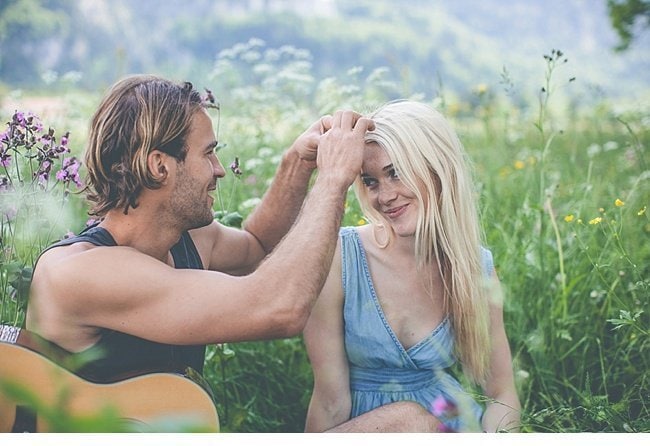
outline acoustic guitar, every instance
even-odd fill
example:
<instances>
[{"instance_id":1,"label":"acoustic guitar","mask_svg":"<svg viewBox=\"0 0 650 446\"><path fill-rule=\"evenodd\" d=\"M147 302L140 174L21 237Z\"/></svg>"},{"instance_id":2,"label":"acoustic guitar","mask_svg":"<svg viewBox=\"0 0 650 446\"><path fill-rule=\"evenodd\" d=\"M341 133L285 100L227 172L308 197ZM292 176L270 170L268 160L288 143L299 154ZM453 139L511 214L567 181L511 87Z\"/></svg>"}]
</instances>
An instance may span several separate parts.
<instances>
[{"instance_id":1,"label":"acoustic guitar","mask_svg":"<svg viewBox=\"0 0 650 446\"><path fill-rule=\"evenodd\" d=\"M134 432L186 431L219 432L219 418L210 389L198 373L189 368L181 372L160 372L144 374L105 384L99 384L85 380L59 364L63 364L60 352L48 349L47 353L43 352L41 338L27 330L0 324L0 432L24 432L25 419L31 418L33 432L59 432L72 426L84 426L83 420L114 420L107 429ZM62 418L69 420L77 420L77 424L62 426L56 422ZM91 430L106 428L97 423L85 425Z\"/></svg>"}]
</instances>

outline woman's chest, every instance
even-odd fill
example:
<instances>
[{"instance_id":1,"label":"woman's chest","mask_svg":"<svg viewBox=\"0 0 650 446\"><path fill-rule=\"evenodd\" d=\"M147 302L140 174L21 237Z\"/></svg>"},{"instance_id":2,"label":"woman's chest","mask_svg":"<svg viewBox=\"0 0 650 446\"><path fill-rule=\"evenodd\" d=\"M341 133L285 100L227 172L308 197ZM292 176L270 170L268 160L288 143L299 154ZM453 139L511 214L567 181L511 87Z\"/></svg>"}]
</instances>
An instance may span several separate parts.
<instances>
[{"instance_id":1,"label":"woman's chest","mask_svg":"<svg viewBox=\"0 0 650 446\"><path fill-rule=\"evenodd\" d=\"M403 265L397 267L381 262L371 262L370 266L372 282L374 293L379 305L379 310L403 347L407 349L416 344L430 334L444 319L445 313L443 302L443 285L436 272L418 270L414 265L409 266Z\"/></svg>"}]
</instances>

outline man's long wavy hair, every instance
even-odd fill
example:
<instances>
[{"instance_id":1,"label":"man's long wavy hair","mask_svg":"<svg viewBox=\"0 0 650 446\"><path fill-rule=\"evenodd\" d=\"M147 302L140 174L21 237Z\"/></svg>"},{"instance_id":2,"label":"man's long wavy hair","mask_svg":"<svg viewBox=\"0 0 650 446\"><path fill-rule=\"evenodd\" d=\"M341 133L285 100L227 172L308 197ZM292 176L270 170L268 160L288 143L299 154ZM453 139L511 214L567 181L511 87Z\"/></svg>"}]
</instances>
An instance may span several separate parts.
<instances>
[{"instance_id":1,"label":"man's long wavy hair","mask_svg":"<svg viewBox=\"0 0 650 446\"><path fill-rule=\"evenodd\" d=\"M481 236L475 192L469 168L470 164L459 138L445 118L437 111L422 103L410 101L395 101L384 105L368 116L375 122L375 129L366 134L366 143L376 143L387 153L401 180L416 196L419 206L415 238L415 254L418 266L423 272L433 264L437 264L444 283L444 310L450 317L454 331L456 353L467 376L475 382L484 383L487 377L490 351L489 338L489 322L486 287L486 274L483 270L481 255ZM370 205L366 189L358 177L354 187L362 209L370 222L390 229L388 222ZM389 232L389 243L394 235Z\"/></svg>"},{"instance_id":2,"label":"man's long wavy hair","mask_svg":"<svg viewBox=\"0 0 650 446\"><path fill-rule=\"evenodd\" d=\"M180 161L184 160L187 152L186 141L194 113L202 107L202 98L189 82L178 84L155 76L145 75L133 75L115 83L103 99L92 119L89 132L89 140L85 155L85 163L88 171L85 191L91 206L90 215L103 216L110 210L118 208L126 214L130 208L137 208L138 198L144 188L156 189L160 186L147 167L147 157L152 150L156 149L168 154Z\"/></svg>"}]
</instances>

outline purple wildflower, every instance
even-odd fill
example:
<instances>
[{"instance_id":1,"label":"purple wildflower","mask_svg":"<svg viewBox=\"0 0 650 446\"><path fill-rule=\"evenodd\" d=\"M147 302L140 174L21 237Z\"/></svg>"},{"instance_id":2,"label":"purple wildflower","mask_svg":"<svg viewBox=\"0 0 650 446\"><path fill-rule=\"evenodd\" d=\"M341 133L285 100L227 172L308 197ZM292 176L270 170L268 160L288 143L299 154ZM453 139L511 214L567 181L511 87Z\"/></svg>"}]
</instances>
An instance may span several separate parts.
<instances>
[{"instance_id":1,"label":"purple wildflower","mask_svg":"<svg viewBox=\"0 0 650 446\"><path fill-rule=\"evenodd\" d=\"M27 123L25 117L24 113L16 111L13 116L12 118L13 124L23 127L25 127Z\"/></svg>"},{"instance_id":2,"label":"purple wildflower","mask_svg":"<svg viewBox=\"0 0 650 446\"><path fill-rule=\"evenodd\" d=\"M44 145L44 146L47 145L51 144L51 140L52 140L51 136L49 134L45 133L40 137L38 142Z\"/></svg>"},{"instance_id":3,"label":"purple wildflower","mask_svg":"<svg viewBox=\"0 0 650 446\"><path fill-rule=\"evenodd\" d=\"M82 185L78 172L81 164L75 157L64 158L62 169L56 173L56 179L66 184L73 182L77 187L81 187Z\"/></svg>"},{"instance_id":4,"label":"purple wildflower","mask_svg":"<svg viewBox=\"0 0 650 446\"><path fill-rule=\"evenodd\" d=\"M214 108L219 109L220 107L213 93L210 89L206 88L205 87L206 95L202 98L203 100L203 106L207 108Z\"/></svg>"},{"instance_id":5,"label":"purple wildflower","mask_svg":"<svg viewBox=\"0 0 650 446\"><path fill-rule=\"evenodd\" d=\"M35 116L34 115L35 119L32 124L31 130L38 133L38 132L42 132L43 128L43 125L41 121Z\"/></svg>"},{"instance_id":6,"label":"purple wildflower","mask_svg":"<svg viewBox=\"0 0 650 446\"><path fill-rule=\"evenodd\" d=\"M38 184L42 187L45 188L49 179L49 175L52 167L52 163L49 159L45 159L40 163L38 171L35 172L34 175L37 179Z\"/></svg>"},{"instance_id":7,"label":"purple wildflower","mask_svg":"<svg viewBox=\"0 0 650 446\"><path fill-rule=\"evenodd\" d=\"M243 174L242 170L240 169L239 158L235 156L235 160L230 164L230 168L233 173L237 176L239 176Z\"/></svg>"},{"instance_id":8,"label":"purple wildflower","mask_svg":"<svg viewBox=\"0 0 650 446\"><path fill-rule=\"evenodd\" d=\"M0 151L0 166L7 167L10 165L11 161L11 156L8 152L3 150L4 151Z\"/></svg>"}]
</instances>

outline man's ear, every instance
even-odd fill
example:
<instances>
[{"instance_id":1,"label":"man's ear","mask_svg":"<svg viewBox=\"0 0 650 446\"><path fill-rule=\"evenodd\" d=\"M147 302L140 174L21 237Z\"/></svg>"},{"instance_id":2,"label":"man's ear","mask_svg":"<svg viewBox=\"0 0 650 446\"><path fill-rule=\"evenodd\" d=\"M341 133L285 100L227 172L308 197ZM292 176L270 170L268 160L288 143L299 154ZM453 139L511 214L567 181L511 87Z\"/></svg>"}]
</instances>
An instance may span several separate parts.
<instances>
[{"instance_id":1,"label":"man's ear","mask_svg":"<svg viewBox=\"0 0 650 446\"><path fill-rule=\"evenodd\" d=\"M153 179L160 184L164 184L166 181L170 172L168 163L169 163L171 158L168 154L156 149L150 151L147 157L147 167Z\"/></svg>"}]
</instances>

